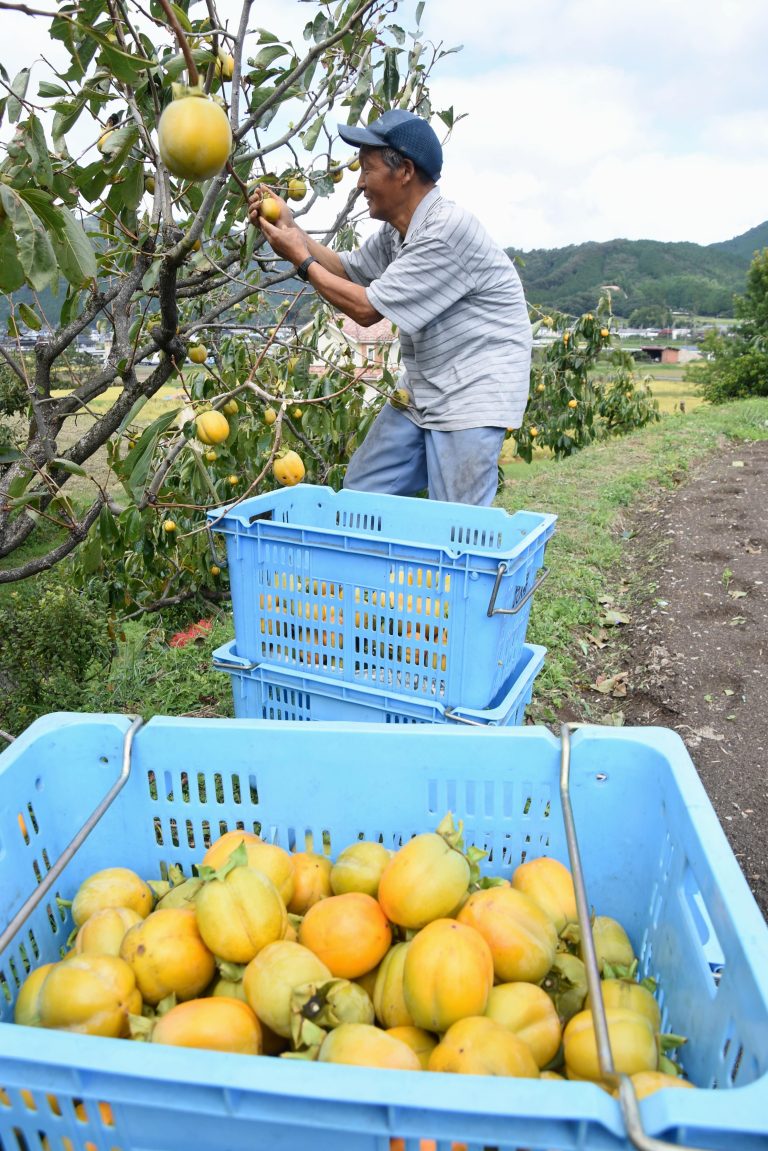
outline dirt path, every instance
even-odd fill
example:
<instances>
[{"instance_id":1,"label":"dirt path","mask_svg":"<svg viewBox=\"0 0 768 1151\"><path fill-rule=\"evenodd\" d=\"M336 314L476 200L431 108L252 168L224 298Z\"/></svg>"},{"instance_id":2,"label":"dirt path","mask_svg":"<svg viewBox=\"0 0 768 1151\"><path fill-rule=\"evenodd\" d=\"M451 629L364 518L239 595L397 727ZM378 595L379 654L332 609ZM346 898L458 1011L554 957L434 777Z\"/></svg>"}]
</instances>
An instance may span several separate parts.
<instances>
[{"instance_id":1,"label":"dirt path","mask_svg":"<svg viewBox=\"0 0 768 1151\"><path fill-rule=\"evenodd\" d=\"M768 916L768 579L768 442L727 446L704 462L674 490L655 493L640 510L629 515L622 526L627 542L613 609L628 617L612 643L610 632L594 638L610 640L604 648L596 645L585 660L585 684L595 708L607 719L611 715L627 724L658 725L676 730L685 742L763 914ZM601 682L604 693L593 688Z\"/></svg>"}]
</instances>

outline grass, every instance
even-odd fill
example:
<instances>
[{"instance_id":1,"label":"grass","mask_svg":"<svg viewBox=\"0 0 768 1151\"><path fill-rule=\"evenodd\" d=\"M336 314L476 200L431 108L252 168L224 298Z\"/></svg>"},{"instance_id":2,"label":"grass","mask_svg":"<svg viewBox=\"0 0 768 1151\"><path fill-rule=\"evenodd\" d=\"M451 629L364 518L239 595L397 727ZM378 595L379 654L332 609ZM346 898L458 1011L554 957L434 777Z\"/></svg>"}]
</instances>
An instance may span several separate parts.
<instances>
[{"instance_id":1,"label":"grass","mask_svg":"<svg viewBox=\"0 0 768 1151\"><path fill-rule=\"evenodd\" d=\"M558 464L546 459L508 469L507 485L497 502L509 511L527 509L558 514L557 530L547 549L546 561L551 573L534 598L527 639L549 649L544 668L536 682L532 714L543 723L552 719L556 710L568 704L588 719L588 702L578 681L578 650L599 627L605 600L616 596L612 573L621 558L625 517L631 508L645 500L652 491L678 484L698 461L719 448L725 436L748 441L768 439L768 399L742 401L720 407L703 406L690 415L664 417L661 422L624 438L594 445Z\"/></svg>"},{"instance_id":2,"label":"grass","mask_svg":"<svg viewBox=\"0 0 768 1151\"><path fill-rule=\"evenodd\" d=\"M166 643L163 628L139 623L130 624L107 679L97 687L89 710L141 714L145 721L157 714L231 717L234 713L230 676L212 668L212 654L215 648L234 637L230 611L224 610L213 615L211 631L183 647L171 647Z\"/></svg>"}]
</instances>

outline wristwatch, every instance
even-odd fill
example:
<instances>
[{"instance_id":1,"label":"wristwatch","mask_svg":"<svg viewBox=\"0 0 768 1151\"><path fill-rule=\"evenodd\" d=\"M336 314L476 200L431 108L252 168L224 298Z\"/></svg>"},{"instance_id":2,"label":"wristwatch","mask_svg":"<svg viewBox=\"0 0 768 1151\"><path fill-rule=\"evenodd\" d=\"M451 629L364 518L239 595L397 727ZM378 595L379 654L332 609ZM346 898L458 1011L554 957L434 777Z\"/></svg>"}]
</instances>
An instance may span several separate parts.
<instances>
[{"instance_id":1,"label":"wristwatch","mask_svg":"<svg viewBox=\"0 0 768 1151\"><path fill-rule=\"evenodd\" d=\"M296 271L297 274L302 281L307 282L308 280L308 270L312 263L317 262L316 257L309 255L297 266Z\"/></svg>"}]
</instances>

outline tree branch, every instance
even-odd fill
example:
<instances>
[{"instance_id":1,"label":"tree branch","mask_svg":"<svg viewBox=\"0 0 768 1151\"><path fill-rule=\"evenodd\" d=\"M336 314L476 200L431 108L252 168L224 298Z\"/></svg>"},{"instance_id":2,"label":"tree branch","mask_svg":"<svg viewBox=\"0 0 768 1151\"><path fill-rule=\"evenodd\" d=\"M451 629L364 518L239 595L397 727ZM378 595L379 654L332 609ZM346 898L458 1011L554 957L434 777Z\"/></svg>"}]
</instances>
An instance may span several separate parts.
<instances>
[{"instance_id":1,"label":"tree branch","mask_svg":"<svg viewBox=\"0 0 768 1151\"><path fill-rule=\"evenodd\" d=\"M44 571L49 570L74 550L86 538L91 527L98 517L105 502L104 497L99 497L89 509L84 518L72 527L66 540L57 547L52 549L44 555L30 559L19 567L12 569L0 569L0 584L17 582Z\"/></svg>"}]
</instances>

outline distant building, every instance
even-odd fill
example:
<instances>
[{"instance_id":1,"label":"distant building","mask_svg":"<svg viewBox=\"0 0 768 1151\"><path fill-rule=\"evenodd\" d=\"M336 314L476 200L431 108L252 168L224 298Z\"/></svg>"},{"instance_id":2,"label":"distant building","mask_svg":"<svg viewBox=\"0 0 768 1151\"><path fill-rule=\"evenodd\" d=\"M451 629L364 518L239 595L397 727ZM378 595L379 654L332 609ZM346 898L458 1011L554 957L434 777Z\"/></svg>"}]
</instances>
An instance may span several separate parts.
<instances>
[{"instance_id":1,"label":"distant building","mask_svg":"<svg viewBox=\"0 0 768 1151\"><path fill-rule=\"evenodd\" d=\"M702 359L702 352L696 348L653 345L641 347L640 351L644 353L654 362L664 364L680 364Z\"/></svg>"},{"instance_id":2,"label":"distant building","mask_svg":"<svg viewBox=\"0 0 768 1151\"><path fill-rule=\"evenodd\" d=\"M385 318L366 328L348 317L344 317L341 330L344 338L352 348L356 365L361 367L367 362L371 367L371 375L379 376L382 368L396 369L399 355L399 340L391 322Z\"/></svg>"},{"instance_id":3,"label":"distant building","mask_svg":"<svg viewBox=\"0 0 768 1151\"><path fill-rule=\"evenodd\" d=\"M351 350L354 368L364 370L360 378L366 381L379 381L384 368L395 374L399 365L399 341L396 331L390 321L383 319L370 326L363 326L348 317L339 317L340 326L329 325L323 338L328 341L324 349L322 343L319 345L320 357L311 369L320 375L326 368L324 356L331 358L331 346L336 352L345 346Z\"/></svg>"}]
</instances>

